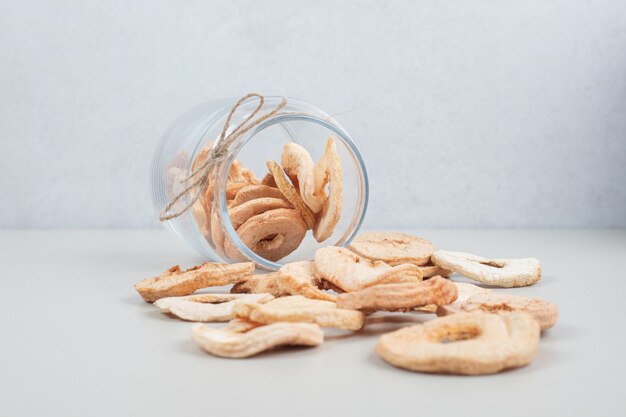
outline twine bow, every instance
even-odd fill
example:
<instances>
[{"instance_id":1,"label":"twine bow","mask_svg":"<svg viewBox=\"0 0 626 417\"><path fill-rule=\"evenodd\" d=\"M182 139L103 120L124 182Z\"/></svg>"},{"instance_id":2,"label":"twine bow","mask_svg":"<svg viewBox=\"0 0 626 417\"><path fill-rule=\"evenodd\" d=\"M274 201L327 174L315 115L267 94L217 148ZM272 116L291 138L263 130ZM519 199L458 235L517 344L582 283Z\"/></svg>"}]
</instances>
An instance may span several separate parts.
<instances>
[{"instance_id":1,"label":"twine bow","mask_svg":"<svg viewBox=\"0 0 626 417\"><path fill-rule=\"evenodd\" d=\"M173 219L181 215L191 208L198 200L201 195L205 192L209 185L213 169L227 157L230 146L239 138L268 119L279 114L283 108L287 105L287 100L284 96L280 103L271 110L261 115L259 113L264 105L265 101L265 97L257 93L248 93L237 101L230 110L218 140L215 145L211 150L205 162L197 168L181 182L188 183L187 187L174 197L165 207L159 215L159 221L165 221ZM258 98L259 102L253 112L245 118L242 122L227 135L226 133L230 127L231 120L236 110L252 97ZM173 206L182 198L190 194L193 190L197 190L188 203L181 209L173 213L169 213ZM193 178L193 182L189 183Z\"/></svg>"}]
</instances>

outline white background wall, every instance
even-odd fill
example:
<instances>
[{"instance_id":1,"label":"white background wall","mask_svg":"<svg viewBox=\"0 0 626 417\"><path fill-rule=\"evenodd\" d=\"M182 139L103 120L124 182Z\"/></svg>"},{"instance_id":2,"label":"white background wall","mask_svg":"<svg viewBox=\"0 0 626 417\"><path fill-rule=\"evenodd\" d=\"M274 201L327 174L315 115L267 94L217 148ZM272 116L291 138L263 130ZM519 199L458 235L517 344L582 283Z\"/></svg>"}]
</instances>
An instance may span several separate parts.
<instances>
[{"instance_id":1,"label":"white background wall","mask_svg":"<svg viewBox=\"0 0 626 417\"><path fill-rule=\"evenodd\" d=\"M537 1L198 1L3 1L0 8L0 228L158 227L149 199L148 174L154 145L170 122L186 109L214 97L237 96L250 91L299 97L332 113L351 110L338 118L360 145L370 170L372 194L367 223L368 227L626 227L626 1L541 0Z\"/></svg>"}]
</instances>

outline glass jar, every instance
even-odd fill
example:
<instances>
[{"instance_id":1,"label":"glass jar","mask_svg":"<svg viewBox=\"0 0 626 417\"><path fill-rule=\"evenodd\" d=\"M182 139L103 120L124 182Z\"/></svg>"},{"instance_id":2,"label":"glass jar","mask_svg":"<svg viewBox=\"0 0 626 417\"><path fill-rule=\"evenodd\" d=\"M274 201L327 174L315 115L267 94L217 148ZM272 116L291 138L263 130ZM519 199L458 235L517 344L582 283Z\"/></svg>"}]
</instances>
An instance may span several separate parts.
<instances>
[{"instance_id":1,"label":"glass jar","mask_svg":"<svg viewBox=\"0 0 626 417\"><path fill-rule=\"evenodd\" d=\"M368 180L364 162L356 146L344 128L330 116L316 107L295 99L289 99L282 111L268 118L237 138L227 147L224 158L214 165L209 188L192 207L177 217L164 221L167 228L209 260L214 262L253 261L262 269L275 270L285 263L303 260L312 260L316 249L328 245L347 246L358 231L364 218L368 201ZM287 256L279 260L270 260L258 255L245 244L237 233L229 216L229 205L234 197L229 175L236 171L241 175L243 167L245 173L259 179L269 170L266 166L268 159L280 163L284 145L290 141L305 147L315 162L323 157L328 137L333 137L341 165L343 187L343 205L340 218L330 238L318 243L309 230L298 247ZM218 146L220 135L236 99L225 99L210 102L192 109L177 120L165 133L157 149L152 166L152 193L154 206L159 214L169 202L186 187L185 180L200 164L213 147ZM246 101L233 112L227 133L245 123L259 104L258 97ZM281 103L282 97L266 97L259 115L271 110ZM190 203L193 192L183 197L171 210L174 211ZM230 245L231 250L226 254L216 235ZM232 256L232 246L238 254ZM261 180L253 179L256 184Z\"/></svg>"}]
</instances>

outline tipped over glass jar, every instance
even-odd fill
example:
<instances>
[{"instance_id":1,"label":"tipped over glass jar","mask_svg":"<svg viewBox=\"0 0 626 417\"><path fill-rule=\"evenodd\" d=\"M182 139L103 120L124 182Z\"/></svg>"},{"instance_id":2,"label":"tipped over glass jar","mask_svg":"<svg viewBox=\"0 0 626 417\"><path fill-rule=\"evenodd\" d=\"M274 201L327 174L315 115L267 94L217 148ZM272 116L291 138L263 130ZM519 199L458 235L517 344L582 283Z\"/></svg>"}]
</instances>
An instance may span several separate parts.
<instances>
[{"instance_id":1,"label":"tipped over glass jar","mask_svg":"<svg viewBox=\"0 0 626 417\"><path fill-rule=\"evenodd\" d=\"M365 215L368 199L368 181L364 163L358 149L344 128L330 116L318 108L299 100L251 94L240 99L218 100L196 107L177 120L165 133L155 155L152 168L152 193L154 205L166 226L203 256L214 262L253 261L262 269L276 270L285 263L312 259L317 248L330 245L346 247L357 233Z\"/></svg>"}]
</instances>

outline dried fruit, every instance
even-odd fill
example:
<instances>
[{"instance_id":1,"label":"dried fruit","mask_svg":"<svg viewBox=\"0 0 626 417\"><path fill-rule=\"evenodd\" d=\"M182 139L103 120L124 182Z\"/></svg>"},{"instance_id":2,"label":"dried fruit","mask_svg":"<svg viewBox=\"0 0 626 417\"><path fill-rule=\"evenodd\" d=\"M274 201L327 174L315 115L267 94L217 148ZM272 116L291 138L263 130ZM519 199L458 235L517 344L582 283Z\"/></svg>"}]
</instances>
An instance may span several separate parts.
<instances>
[{"instance_id":1,"label":"dried fruit","mask_svg":"<svg viewBox=\"0 0 626 417\"><path fill-rule=\"evenodd\" d=\"M265 324L280 322L300 322L315 323L323 327L333 327L350 330L358 330L363 328L365 317L362 312L350 309L338 308L334 302L310 299L299 295L295 295L276 299L264 304L252 302L241 302L234 307L233 312L238 317Z\"/></svg>"},{"instance_id":2,"label":"dried fruit","mask_svg":"<svg viewBox=\"0 0 626 417\"><path fill-rule=\"evenodd\" d=\"M406 327L394 332L383 335L376 346L376 352L385 360L395 366L419 372L463 374L470 375L489 374L499 372L505 369L523 366L531 362L537 352L540 332L538 323L527 313L509 313L500 315L481 313L461 313L432 320L420 325Z\"/></svg>"},{"instance_id":3,"label":"dried fruit","mask_svg":"<svg viewBox=\"0 0 626 417\"><path fill-rule=\"evenodd\" d=\"M199 201L204 209L206 221L207 235L214 246L217 253L221 256L225 255L223 245L225 237L223 229L220 224L216 212L219 209L212 207L217 204L214 200L214 181L211 180L205 191L200 197ZM232 165L228 176L226 188L226 195L227 205L231 205L233 199L243 190L260 182L249 169L243 167L239 161L235 160ZM202 150L194 162L194 167L198 168L203 161L201 158L206 158L208 155L208 151ZM195 219L199 218L194 213Z\"/></svg>"},{"instance_id":4,"label":"dried fruit","mask_svg":"<svg viewBox=\"0 0 626 417\"><path fill-rule=\"evenodd\" d=\"M421 272L417 266L410 264L401 265L393 267L381 261L372 261L356 254L347 249L333 246L329 246L317 250L315 254L315 266L319 276L342 290L347 292L360 290L369 286L386 283L413 282L418 282L422 280Z\"/></svg>"},{"instance_id":5,"label":"dried fruit","mask_svg":"<svg viewBox=\"0 0 626 417\"><path fill-rule=\"evenodd\" d=\"M293 208L298 211L308 229L313 229L313 236L320 242L330 238L341 216L343 201L341 170L340 162L334 139L332 137L327 140L325 154L315 166L309 152L298 144L290 143L286 144L281 158L285 171L274 161L267 161L269 172L261 181L237 159L232 162L224 191L229 214L234 229L238 232L238 228L253 217L267 211L279 208ZM215 184L212 179L199 199L199 205L193 209L194 216L202 233L218 255L238 262L249 258L242 253L247 251L235 247L231 239L227 240L223 224L225 215L220 215L214 198ZM281 231L269 233L268 227L264 227L265 237L260 241L253 242L257 249L249 247L259 255L273 261L279 260L296 248L289 249L291 241L284 242L285 236ZM201 151L194 161L193 167L199 168L210 154L210 146ZM300 224L296 224L290 236L296 236ZM325 188L330 180L330 195L326 196ZM249 227L245 237L250 241ZM283 230L285 225L281 223Z\"/></svg>"},{"instance_id":6,"label":"dried fruit","mask_svg":"<svg viewBox=\"0 0 626 417\"><path fill-rule=\"evenodd\" d=\"M323 156L316 166L315 171L316 190L314 195L325 197L321 211L317 216L313 229L314 238L319 242L323 242L331 236L341 216L343 205L343 196L342 173L339 155L334 140L331 136L327 141L325 152ZM329 181L330 193L326 198L324 190L327 181Z\"/></svg>"},{"instance_id":7,"label":"dried fruit","mask_svg":"<svg viewBox=\"0 0 626 417\"><path fill-rule=\"evenodd\" d=\"M207 352L216 356L231 358L246 358L282 345L318 346L323 343L324 335L321 329L317 324L305 323L276 323L259 326L255 324L238 321L235 325L220 329L209 328L201 324L196 324L192 329L192 337L197 344Z\"/></svg>"},{"instance_id":8,"label":"dried fruit","mask_svg":"<svg viewBox=\"0 0 626 417\"><path fill-rule=\"evenodd\" d=\"M513 259L489 259L467 253L446 251L438 250L433 253L432 258L434 263L444 268L477 281L490 285L501 287L516 287L532 285L541 279L541 270L539 261L535 258Z\"/></svg>"},{"instance_id":9,"label":"dried fruit","mask_svg":"<svg viewBox=\"0 0 626 417\"><path fill-rule=\"evenodd\" d=\"M455 303L449 306L440 306L436 313L440 316L465 312L481 312L497 314L507 313L512 311L519 312L526 312L536 319L540 325L541 330L545 330L552 327L558 319L558 308L556 304L543 300L535 298L529 298L518 296L490 292L473 295L463 302L459 303Z\"/></svg>"},{"instance_id":10,"label":"dried fruit","mask_svg":"<svg viewBox=\"0 0 626 417\"><path fill-rule=\"evenodd\" d=\"M210 231L213 244L216 251L221 257L225 255L224 245L225 239L225 234L218 217L217 210L212 210L211 213Z\"/></svg>"},{"instance_id":11,"label":"dried fruit","mask_svg":"<svg viewBox=\"0 0 626 417\"><path fill-rule=\"evenodd\" d=\"M228 177L228 181L235 183L255 184L259 184L262 182L256 176L253 171L243 166L241 162L237 160L234 160L231 167Z\"/></svg>"},{"instance_id":12,"label":"dried fruit","mask_svg":"<svg viewBox=\"0 0 626 417\"><path fill-rule=\"evenodd\" d=\"M279 276L278 272L271 272L273 273L257 274L253 275L248 278L233 285L230 292L235 294L240 293L251 293L255 294L262 293L268 293L276 297L280 297L291 294L279 285Z\"/></svg>"},{"instance_id":13,"label":"dried fruit","mask_svg":"<svg viewBox=\"0 0 626 417\"><path fill-rule=\"evenodd\" d=\"M237 229L237 233L244 244L258 255L271 261L278 261L291 253L298 248L306 233L307 226L297 210L293 209L280 208L265 212L249 218ZM224 244L227 255L232 259L239 259L243 257L228 239Z\"/></svg>"},{"instance_id":14,"label":"dried fruit","mask_svg":"<svg viewBox=\"0 0 626 417\"><path fill-rule=\"evenodd\" d=\"M257 198L236 206L228 210L229 217L232 225L235 230L238 230L240 226L253 216L272 210L282 208L289 209L293 207L289 202L281 198L273 198L267 197L265 198Z\"/></svg>"},{"instance_id":15,"label":"dried fruit","mask_svg":"<svg viewBox=\"0 0 626 417\"><path fill-rule=\"evenodd\" d=\"M492 291L489 289L480 287L472 284L461 282L451 282L457 289L457 298L455 302L446 306L449 307L455 306L465 301L472 296L476 294L486 293L490 293ZM437 313L438 306L434 304L430 304L423 307L419 307L417 310L422 312L433 313Z\"/></svg>"},{"instance_id":16,"label":"dried fruit","mask_svg":"<svg viewBox=\"0 0 626 417\"><path fill-rule=\"evenodd\" d=\"M308 298L332 301L336 301L336 295L325 291L321 289L324 285L316 273L314 263L307 261L302 261L285 264L280 269L280 270L274 273L254 275L246 281L235 284L231 290L234 293L261 293L266 292L278 297L289 295L301 295Z\"/></svg>"},{"instance_id":17,"label":"dried fruit","mask_svg":"<svg viewBox=\"0 0 626 417\"><path fill-rule=\"evenodd\" d=\"M306 223L308 229L313 228L315 221L315 217L311 211L301 198L298 192L286 177L281 167L275 162L271 160L267 162L267 166L273 176L278 188L286 199L291 203L300 214Z\"/></svg>"},{"instance_id":18,"label":"dried fruit","mask_svg":"<svg viewBox=\"0 0 626 417\"><path fill-rule=\"evenodd\" d=\"M327 292L320 289L324 286L316 271L314 262L308 261L302 261L285 264L281 267L278 272L281 287L288 289L288 293L294 295L301 295L308 298L331 301L336 301L336 295Z\"/></svg>"},{"instance_id":19,"label":"dried fruit","mask_svg":"<svg viewBox=\"0 0 626 417\"><path fill-rule=\"evenodd\" d=\"M393 266L402 264L411 263L420 266L428 264L431 256L434 251L433 244L419 237L403 233L393 232L367 232L359 235L352 241L350 248L353 252L370 259L383 261Z\"/></svg>"},{"instance_id":20,"label":"dried fruit","mask_svg":"<svg viewBox=\"0 0 626 417\"><path fill-rule=\"evenodd\" d=\"M210 226L208 220L206 216L206 212L203 205L198 201L192 205L191 211L199 231L204 238L210 235Z\"/></svg>"},{"instance_id":21,"label":"dried fruit","mask_svg":"<svg viewBox=\"0 0 626 417\"><path fill-rule=\"evenodd\" d=\"M430 280L418 283L401 283L376 285L354 292L342 294L338 297L337 306L341 308L363 310L368 312L381 310L392 311L409 311L419 307L434 304L438 306L448 304L456 300L457 296L457 288L453 283L441 277L434 277Z\"/></svg>"},{"instance_id":22,"label":"dried fruit","mask_svg":"<svg viewBox=\"0 0 626 417\"><path fill-rule=\"evenodd\" d=\"M163 313L170 313L184 320L198 322L215 322L228 321L235 318L232 310L235 304L242 301L248 302L265 303L275 298L269 294L197 294L183 297L170 297L162 298L154 302L154 305L158 307Z\"/></svg>"},{"instance_id":23,"label":"dried fruit","mask_svg":"<svg viewBox=\"0 0 626 417\"><path fill-rule=\"evenodd\" d=\"M321 210L324 198L315 194L315 181L314 172L315 166L310 154L305 148L298 144L291 142L285 144L281 159L281 164L286 174L291 178L294 185L299 191L301 197L305 204L310 208L313 213L317 213Z\"/></svg>"},{"instance_id":24,"label":"dried fruit","mask_svg":"<svg viewBox=\"0 0 626 417\"><path fill-rule=\"evenodd\" d=\"M189 295L199 289L215 286L221 286L234 283L245 280L254 272L255 268L254 264L250 262L245 263L229 264L207 263L182 271L178 265L171 268L158 277L146 279L140 282L135 284L135 288L146 302L153 302L161 298L176 296L180 296Z\"/></svg>"},{"instance_id":25,"label":"dried fruit","mask_svg":"<svg viewBox=\"0 0 626 417\"><path fill-rule=\"evenodd\" d=\"M232 202L229 204L229 208L235 207L252 200L266 198L285 199L281 192L277 188L264 185L247 185L239 190L236 195Z\"/></svg>"},{"instance_id":26,"label":"dried fruit","mask_svg":"<svg viewBox=\"0 0 626 417\"><path fill-rule=\"evenodd\" d=\"M249 183L245 182L235 182L231 183L229 182L226 186L226 193L225 191L227 201L230 201L234 199L239 191L245 187L249 185Z\"/></svg>"}]
</instances>

